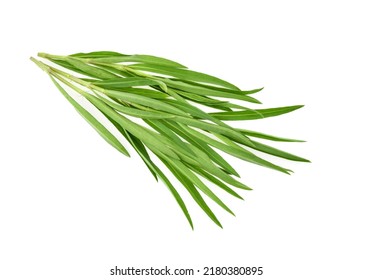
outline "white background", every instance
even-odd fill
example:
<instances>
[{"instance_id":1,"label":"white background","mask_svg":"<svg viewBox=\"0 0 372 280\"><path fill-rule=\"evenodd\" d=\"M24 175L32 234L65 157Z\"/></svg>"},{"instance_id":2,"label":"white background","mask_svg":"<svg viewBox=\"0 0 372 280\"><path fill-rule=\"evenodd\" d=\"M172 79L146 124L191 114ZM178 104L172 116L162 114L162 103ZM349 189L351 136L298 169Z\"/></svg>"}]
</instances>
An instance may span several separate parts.
<instances>
[{"instance_id":1,"label":"white background","mask_svg":"<svg viewBox=\"0 0 372 280\"><path fill-rule=\"evenodd\" d=\"M256 279L372 279L371 207L371 96L372 50L371 35L372 18L368 1L172 1L16 1L4 1L0 4L1 56L0 219L0 279L120 279L109 275L109 269L114 266L193 268L202 270L204 266L264 266L264 275ZM156 183L132 149L132 159L125 158L105 143L87 123L80 117L51 83L47 76L28 59L39 51L57 54L68 54L97 50L112 50L130 54L135 53L158 55L178 61L194 69L221 77L247 89L266 86L257 96L268 107L305 104L304 108L291 114L271 119L241 123L240 126L278 135L306 139L307 143L288 143L277 146L311 159L311 164L279 162L296 171L291 177L230 158L246 183L255 188L252 192L243 193L246 201L238 201L223 194L223 198L238 215L235 219L212 205L224 226L223 230L215 226L183 192L197 229L192 231L163 183ZM246 279L250 278L198 276L177 279ZM122 279L161 279L154 277L127 277Z\"/></svg>"}]
</instances>

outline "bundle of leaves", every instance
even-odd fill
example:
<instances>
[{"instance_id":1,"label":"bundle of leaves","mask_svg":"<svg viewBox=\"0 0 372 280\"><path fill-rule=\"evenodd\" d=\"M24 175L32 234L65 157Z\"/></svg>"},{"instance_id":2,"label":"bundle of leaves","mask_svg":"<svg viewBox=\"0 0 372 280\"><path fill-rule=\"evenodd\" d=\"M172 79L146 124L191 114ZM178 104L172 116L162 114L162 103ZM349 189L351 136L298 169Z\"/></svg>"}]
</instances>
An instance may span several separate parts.
<instances>
[{"instance_id":1,"label":"bundle of leaves","mask_svg":"<svg viewBox=\"0 0 372 280\"><path fill-rule=\"evenodd\" d=\"M121 134L139 155L156 180L161 179L168 188L182 210L192 229L193 223L186 206L178 191L151 157L155 155L160 163L170 171L213 222L222 227L219 221L204 199L202 193L228 212L234 215L233 211L211 190L210 185L220 188L236 198L242 199L235 189L250 190L252 189L236 179L240 175L224 158L220 151L249 162L289 174L291 171L256 155L254 150L289 160L307 162L308 160L257 141L261 139L289 142L302 142L298 140L277 137L259 132L231 126L224 121L253 120L276 116L291 112L302 107L301 105L266 109L252 109L243 105L250 103L261 104L253 95L263 89L241 90L236 86L219 78L190 70L178 63L167 59L148 55L125 55L117 52L101 51L88 53L79 53L67 56L61 56L39 53L39 57L46 59L55 64L47 64L34 58L30 59L48 74L58 89L88 123L92 125L105 140L124 155L129 156L128 152L121 141L115 136ZM71 89L99 110L94 113L71 95ZM116 133L102 124L102 118L106 118L117 129ZM101 116L97 116L97 112L101 112Z\"/></svg>"}]
</instances>

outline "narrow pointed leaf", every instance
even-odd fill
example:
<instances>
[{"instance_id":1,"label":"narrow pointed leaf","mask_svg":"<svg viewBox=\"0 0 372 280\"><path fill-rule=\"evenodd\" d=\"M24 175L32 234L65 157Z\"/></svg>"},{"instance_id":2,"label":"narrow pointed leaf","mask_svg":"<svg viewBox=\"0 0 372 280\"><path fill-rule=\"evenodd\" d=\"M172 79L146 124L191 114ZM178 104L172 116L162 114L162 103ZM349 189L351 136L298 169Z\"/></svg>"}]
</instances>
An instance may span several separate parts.
<instances>
[{"instance_id":1,"label":"narrow pointed leaf","mask_svg":"<svg viewBox=\"0 0 372 280\"><path fill-rule=\"evenodd\" d=\"M163 137L160 135L155 134L157 133L152 133L139 125L131 121L125 117L119 114L106 104L102 101L94 96L86 94L88 95L84 96L95 106L101 111L117 122L126 130L127 130L132 134L138 138L143 140L146 145L151 148L157 150L157 149L163 153L175 159L179 159L179 157L168 147L162 141Z\"/></svg>"},{"instance_id":2,"label":"narrow pointed leaf","mask_svg":"<svg viewBox=\"0 0 372 280\"><path fill-rule=\"evenodd\" d=\"M193 81L182 79L173 79L173 80L181 82L195 86L199 87L203 87L211 90L225 92L237 94L244 94L242 95L253 94L259 92L264 89L262 88L264 87L251 90L246 90L232 89L214 86L206 84L200 83Z\"/></svg>"},{"instance_id":3,"label":"narrow pointed leaf","mask_svg":"<svg viewBox=\"0 0 372 280\"><path fill-rule=\"evenodd\" d=\"M149 125L160 133L169 137L172 142L176 145L185 149L190 153L194 155L195 155L192 150L188 147L187 143L186 143L180 139L176 133L175 133L165 125L162 122L154 120L146 120L146 123L149 124Z\"/></svg>"},{"instance_id":4,"label":"narrow pointed leaf","mask_svg":"<svg viewBox=\"0 0 372 280\"><path fill-rule=\"evenodd\" d=\"M239 177L239 175L231 165L224 160L222 156L221 156L204 142L205 141L202 141L198 138L191 135L186 132L188 131L183 130L182 127L174 123L170 122L164 122L165 125L169 127L182 137L187 141L197 147L206 152L214 162L221 166L221 167L229 173Z\"/></svg>"},{"instance_id":5,"label":"narrow pointed leaf","mask_svg":"<svg viewBox=\"0 0 372 280\"><path fill-rule=\"evenodd\" d=\"M128 115L131 116L144 119L161 119L174 118L174 115L166 113L159 111L141 110L125 106L122 105L107 98L104 98L99 95L97 95L98 98L117 111Z\"/></svg>"},{"instance_id":6,"label":"narrow pointed leaf","mask_svg":"<svg viewBox=\"0 0 372 280\"><path fill-rule=\"evenodd\" d=\"M168 188L176 200L179 206L183 212L189 223L192 229L194 229L193 223L189 213L185 204L181 197L177 191L168 179L160 169L156 166L154 166L158 175ZM218 225L221 226L221 224Z\"/></svg>"},{"instance_id":7,"label":"narrow pointed leaf","mask_svg":"<svg viewBox=\"0 0 372 280\"><path fill-rule=\"evenodd\" d=\"M171 120L181 123L194 127L208 131L212 132L216 132L227 136L233 139L235 139L246 143L250 143L251 145L251 141L248 138L241 134L227 127L220 126L208 123L190 118L183 117L179 116L176 116Z\"/></svg>"},{"instance_id":8,"label":"narrow pointed leaf","mask_svg":"<svg viewBox=\"0 0 372 280\"><path fill-rule=\"evenodd\" d=\"M146 148L140 140L133 135L128 132L128 131L124 130L122 126L114 120L105 114L101 111L106 117L118 130L126 139L136 151L139 155L154 177L157 182L158 180L156 170L153 168L154 164L153 164L147 151Z\"/></svg>"},{"instance_id":9,"label":"narrow pointed leaf","mask_svg":"<svg viewBox=\"0 0 372 280\"><path fill-rule=\"evenodd\" d=\"M120 91L124 91L126 92L135 94L143 96L150 98L159 99L165 99L170 96L167 95L162 92L145 88L124 88ZM120 90L119 88L118 90Z\"/></svg>"},{"instance_id":10,"label":"narrow pointed leaf","mask_svg":"<svg viewBox=\"0 0 372 280\"><path fill-rule=\"evenodd\" d=\"M205 178L219 187L228 193L242 200L244 200L241 196L225 184L210 174L204 171L203 169L195 167L196 166L189 166L190 168Z\"/></svg>"},{"instance_id":11,"label":"narrow pointed leaf","mask_svg":"<svg viewBox=\"0 0 372 280\"><path fill-rule=\"evenodd\" d=\"M282 158L294 161L307 162L309 162L310 161L306 159L289 153L275 148L268 145L263 144L256 141L252 141L254 145L254 146L250 147L252 148L259 151L276 156Z\"/></svg>"},{"instance_id":12,"label":"narrow pointed leaf","mask_svg":"<svg viewBox=\"0 0 372 280\"><path fill-rule=\"evenodd\" d=\"M67 99L80 114L102 137L110 144L120 152L125 155L130 156L128 152L116 137L108 130L95 118L69 95L59 83L51 76L50 76L53 82L66 99Z\"/></svg>"},{"instance_id":13,"label":"narrow pointed leaf","mask_svg":"<svg viewBox=\"0 0 372 280\"><path fill-rule=\"evenodd\" d=\"M164 159L162 159L163 162L174 175L185 187L195 201L200 207L209 217L212 221L220 227L222 228L221 224L215 215L204 200L203 198L188 177L186 176L176 168L173 164L173 163L169 162Z\"/></svg>"},{"instance_id":14,"label":"narrow pointed leaf","mask_svg":"<svg viewBox=\"0 0 372 280\"><path fill-rule=\"evenodd\" d=\"M105 92L108 96L112 97L117 98L126 102L133 103L135 103L152 108L165 112L177 115L184 116L188 116L188 114L183 112L183 111L171 105L165 103L159 100L154 99L139 95L137 95L132 93L110 90L106 90Z\"/></svg>"},{"instance_id":15,"label":"narrow pointed leaf","mask_svg":"<svg viewBox=\"0 0 372 280\"><path fill-rule=\"evenodd\" d=\"M144 86L155 85L159 85L159 82L155 80L139 77L129 77L124 79L120 78L111 79L100 81L98 81L94 83L93 84L103 88L110 89L119 89L136 86Z\"/></svg>"},{"instance_id":16,"label":"narrow pointed leaf","mask_svg":"<svg viewBox=\"0 0 372 280\"><path fill-rule=\"evenodd\" d=\"M248 110L240 111L223 112L219 113L210 113L210 115L220 120L229 120L231 121L253 119L258 119L266 117L261 113L260 114L260 110L246 109Z\"/></svg>"},{"instance_id":17,"label":"narrow pointed leaf","mask_svg":"<svg viewBox=\"0 0 372 280\"><path fill-rule=\"evenodd\" d=\"M174 164L176 168L186 176L187 176L192 183L196 186L204 193L215 202L225 210L231 214L235 216L235 214L225 205L210 189L192 172L183 164L179 161L174 161Z\"/></svg>"},{"instance_id":18,"label":"narrow pointed leaf","mask_svg":"<svg viewBox=\"0 0 372 280\"><path fill-rule=\"evenodd\" d=\"M103 69L89 65L89 64L84 63L77 59L71 58L67 58L66 61L73 66L78 69L86 73L91 76L103 79L114 79L118 77L114 74Z\"/></svg>"},{"instance_id":19,"label":"narrow pointed leaf","mask_svg":"<svg viewBox=\"0 0 372 280\"><path fill-rule=\"evenodd\" d=\"M213 96L227 98L232 99L241 100L253 103L260 103L258 100L252 97L240 94L238 94L213 90L207 88L199 87L180 82L178 82L168 79L166 79L162 80L170 87L188 92L205 96Z\"/></svg>"},{"instance_id":20,"label":"narrow pointed leaf","mask_svg":"<svg viewBox=\"0 0 372 280\"><path fill-rule=\"evenodd\" d=\"M81 53L77 53L70 55L71 57L86 58L100 58L109 57L122 56L126 56L122 54L117 52L107 51L95 51L97 52Z\"/></svg>"},{"instance_id":21,"label":"narrow pointed leaf","mask_svg":"<svg viewBox=\"0 0 372 280\"><path fill-rule=\"evenodd\" d=\"M189 133L213 146L223 151L236 157L253 163L280 171L284 173L289 174L289 170L273 164L269 162L258 157L252 153L242 148L240 149L227 145L211 138L190 128L188 128Z\"/></svg>"},{"instance_id":22,"label":"narrow pointed leaf","mask_svg":"<svg viewBox=\"0 0 372 280\"><path fill-rule=\"evenodd\" d=\"M280 107L276 108L264 109L260 109L254 110L254 112L251 111L253 110L247 110L230 112L226 112L210 113L210 115L217 118L221 120L235 120L233 121L242 120L251 120L263 118L272 117L288 113L296 110L304 106L302 105L296 105L294 106Z\"/></svg>"},{"instance_id":23,"label":"narrow pointed leaf","mask_svg":"<svg viewBox=\"0 0 372 280\"><path fill-rule=\"evenodd\" d=\"M213 99L208 97L200 96L202 95L197 95L183 91L177 91L175 90L178 94L188 99L193 101L204 105L206 104L210 105L209 104L213 105L216 104L223 104L227 102L225 101L224 101Z\"/></svg>"},{"instance_id":24,"label":"narrow pointed leaf","mask_svg":"<svg viewBox=\"0 0 372 280\"><path fill-rule=\"evenodd\" d=\"M216 77L202 73L185 69L175 69L171 67L157 65L157 66L146 64L136 64L129 67L138 70L142 70L162 74L169 76L172 76L177 78L199 82L207 83L216 85L231 89L240 90L236 86L230 83Z\"/></svg>"},{"instance_id":25,"label":"narrow pointed leaf","mask_svg":"<svg viewBox=\"0 0 372 280\"><path fill-rule=\"evenodd\" d=\"M154 164L150 158L149 154L147 152L145 147L140 140L126 131L116 122L112 119L108 118L114 125L122 134L128 141L137 152L157 181L158 180L157 175L161 179L168 188L178 204L188 221L192 229L194 229L193 223L189 213L185 204L181 197L169 180L159 168Z\"/></svg>"},{"instance_id":26,"label":"narrow pointed leaf","mask_svg":"<svg viewBox=\"0 0 372 280\"><path fill-rule=\"evenodd\" d=\"M183 65L171 60L155 56L147 55L120 55L122 56L116 55L118 56L106 57L96 58L94 62L93 60L92 62L115 63L130 62L134 62L145 63L154 67L164 66L165 67L169 67L170 69L185 68L187 67L183 66Z\"/></svg>"},{"instance_id":27,"label":"narrow pointed leaf","mask_svg":"<svg viewBox=\"0 0 372 280\"><path fill-rule=\"evenodd\" d=\"M94 75L88 74L87 72L80 70L82 69L77 68L69 63L69 62L62 60L58 60L50 59L52 62L58 65L73 71L87 76L95 78L100 78Z\"/></svg>"},{"instance_id":28,"label":"narrow pointed leaf","mask_svg":"<svg viewBox=\"0 0 372 280\"><path fill-rule=\"evenodd\" d=\"M145 163L155 175L154 175L156 179L157 175L164 183L168 188L171 193L187 219L192 229L194 228L192 220L185 204L183 200L177 191L162 171L152 162L143 145L138 139L132 135L128 134L128 138L127 139L131 142L133 147L138 151L139 151L141 157Z\"/></svg>"},{"instance_id":29,"label":"narrow pointed leaf","mask_svg":"<svg viewBox=\"0 0 372 280\"><path fill-rule=\"evenodd\" d=\"M269 140L273 141L284 142L306 142L303 140L299 140L287 138L279 137L263 133L255 131L243 129L236 129L239 131L243 134L246 135L253 137Z\"/></svg>"}]
</instances>

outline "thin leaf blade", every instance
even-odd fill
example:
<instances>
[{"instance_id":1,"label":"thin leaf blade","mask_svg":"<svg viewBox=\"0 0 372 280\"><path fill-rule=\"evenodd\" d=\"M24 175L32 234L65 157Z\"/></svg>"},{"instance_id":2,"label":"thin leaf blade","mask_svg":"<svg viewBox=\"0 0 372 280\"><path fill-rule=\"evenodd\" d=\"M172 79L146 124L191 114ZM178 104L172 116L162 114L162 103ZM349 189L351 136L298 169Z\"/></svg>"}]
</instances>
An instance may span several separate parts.
<instances>
[{"instance_id":1,"label":"thin leaf blade","mask_svg":"<svg viewBox=\"0 0 372 280\"><path fill-rule=\"evenodd\" d=\"M303 107L303 105L296 105L292 106L281 107L266 109L246 110L240 111L224 112L220 112L210 113L210 115L220 120L228 120L232 121L245 120L252 120L265 118L277 116L289 113Z\"/></svg>"},{"instance_id":2,"label":"thin leaf blade","mask_svg":"<svg viewBox=\"0 0 372 280\"><path fill-rule=\"evenodd\" d=\"M55 79L51 76L50 77L53 82L62 94L73 106L88 123L103 137L106 141L120 152L126 156L130 156L129 153L115 136L108 130L95 118L85 109L71 97Z\"/></svg>"}]
</instances>

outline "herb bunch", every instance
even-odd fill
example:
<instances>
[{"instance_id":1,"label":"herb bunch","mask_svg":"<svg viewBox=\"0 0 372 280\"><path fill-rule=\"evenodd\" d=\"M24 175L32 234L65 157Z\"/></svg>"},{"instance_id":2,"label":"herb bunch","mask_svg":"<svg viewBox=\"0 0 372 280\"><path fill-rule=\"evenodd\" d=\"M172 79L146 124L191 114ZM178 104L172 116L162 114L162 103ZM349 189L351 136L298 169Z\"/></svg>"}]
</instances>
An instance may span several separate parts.
<instances>
[{"instance_id":1,"label":"herb bunch","mask_svg":"<svg viewBox=\"0 0 372 280\"><path fill-rule=\"evenodd\" d=\"M178 63L164 58L146 55L126 55L116 52L100 51L88 53L79 53L67 56L61 56L39 53L38 56L55 64L47 64L32 57L32 61L48 74L57 88L89 124L93 126L102 137L122 154L129 156L128 151L115 135L100 122L97 117L72 97L67 88L74 91L100 111L103 118L107 119L128 142L139 155L156 180L161 179L168 188L182 210L192 229L193 223L185 204L175 187L163 172L153 161L150 155L154 154L184 187L199 206L218 226L223 227L200 193L208 197L229 213L235 214L209 187L209 183L222 189L236 198L243 199L235 189L250 190L252 189L236 179L239 175L218 151L226 153L246 161L289 174L291 170L279 166L256 155L254 150L289 160L307 162L308 160L259 142L258 139L289 142L302 142L297 140L278 137L251 130L233 127L223 121L253 120L272 117L291 112L302 107L301 105L266 109L253 109L241 105L242 102L261 104L253 95L263 88L245 91L228 82L213 76L193 71ZM233 103L238 100L240 104Z\"/></svg>"}]
</instances>

